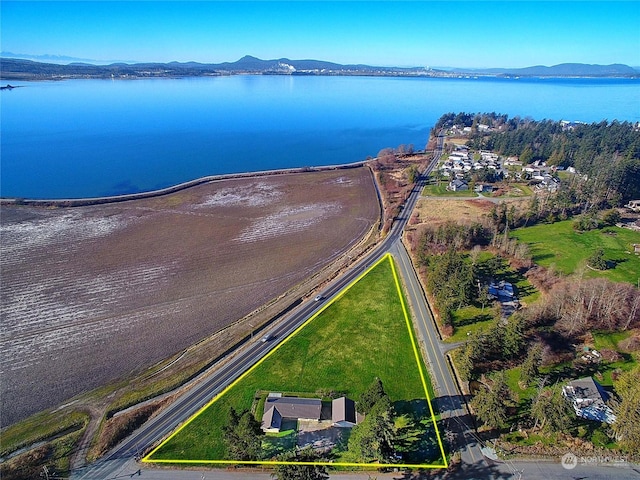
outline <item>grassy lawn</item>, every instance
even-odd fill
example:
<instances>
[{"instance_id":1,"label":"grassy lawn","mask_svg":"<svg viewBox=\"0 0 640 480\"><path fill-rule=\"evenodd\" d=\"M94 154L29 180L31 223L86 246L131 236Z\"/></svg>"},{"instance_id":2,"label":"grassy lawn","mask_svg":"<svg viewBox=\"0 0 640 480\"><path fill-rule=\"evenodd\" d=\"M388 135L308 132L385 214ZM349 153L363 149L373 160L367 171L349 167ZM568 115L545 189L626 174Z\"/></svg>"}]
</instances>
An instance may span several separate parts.
<instances>
[{"instance_id":1,"label":"grassy lawn","mask_svg":"<svg viewBox=\"0 0 640 480\"><path fill-rule=\"evenodd\" d=\"M516 408L515 418L522 419L528 414L529 408L529 403L535 395L537 390L537 385L535 381L533 385L527 387L526 389L522 389L520 384L521 368L520 366L508 369L505 371L507 383L515 396Z\"/></svg>"},{"instance_id":2,"label":"grassy lawn","mask_svg":"<svg viewBox=\"0 0 640 480\"><path fill-rule=\"evenodd\" d=\"M468 323L461 326L456 326L453 335L443 340L448 343L454 343L468 340L469 336L476 332L488 329L495 321L490 317L487 319L479 319L475 317L472 323ZM476 307L466 307L459 310L454 313L454 321L458 320L461 310L463 315L467 312L463 312L468 309L481 310ZM485 307L485 312L491 312L491 309Z\"/></svg>"},{"instance_id":3,"label":"grassy lawn","mask_svg":"<svg viewBox=\"0 0 640 480\"><path fill-rule=\"evenodd\" d=\"M214 401L152 455L150 460L229 460L222 436L222 428L226 423L230 407L240 410L251 408L258 391L315 393L320 397L331 391L356 399L371 383L376 376L380 378L398 413L415 415L414 405L426 406L425 394L412 346L412 332L408 327L392 271L391 257L387 257L356 283L340 298L320 313ZM268 440L276 448L290 441L286 437ZM270 448L265 450L265 458L269 458Z\"/></svg>"},{"instance_id":4,"label":"grassy lawn","mask_svg":"<svg viewBox=\"0 0 640 480\"><path fill-rule=\"evenodd\" d=\"M423 190L422 195L427 196L433 196L456 197L470 197L474 198L477 197L477 194L471 190L461 191L456 191L456 192L445 190L449 182L443 182L439 185L435 184L431 185L427 185Z\"/></svg>"},{"instance_id":5,"label":"grassy lawn","mask_svg":"<svg viewBox=\"0 0 640 480\"><path fill-rule=\"evenodd\" d=\"M589 268L585 268L585 277L604 277L617 282L628 282L637 285L640 269L640 257L628 252L633 252L632 243L640 243L640 233L616 227L612 227L605 230L594 230L582 233L574 231L572 219L552 224L539 225L513 230L512 236L530 245L534 261L542 266L548 267L553 265L564 274L571 274L584 266L587 258L600 247L604 250L606 260L615 266L605 271L595 271Z\"/></svg>"},{"instance_id":6,"label":"grassy lawn","mask_svg":"<svg viewBox=\"0 0 640 480\"><path fill-rule=\"evenodd\" d=\"M619 342L628 338L631 334L628 330L621 332L592 332L594 340L594 347L598 350L608 349L616 351L622 355L622 359L615 362L604 362L599 365L598 371L603 376L597 380L604 386L611 387L613 383L612 375L614 371L619 370L626 371L630 370L636 366L638 361L637 357L631 354L625 353L620 350L618 346Z\"/></svg>"},{"instance_id":7,"label":"grassy lawn","mask_svg":"<svg viewBox=\"0 0 640 480\"><path fill-rule=\"evenodd\" d=\"M618 350L618 343L623 340L627 339L632 333L628 331L622 331L620 332L592 332L594 340L594 345L596 349L601 349L605 348L614 350Z\"/></svg>"},{"instance_id":8,"label":"grassy lawn","mask_svg":"<svg viewBox=\"0 0 640 480\"><path fill-rule=\"evenodd\" d=\"M524 183L515 183L509 184L505 191L505 193L501 195L484 195L499 198L516 198L532 196L533 194L531 187Z\"/></svg>"}]
</instances>

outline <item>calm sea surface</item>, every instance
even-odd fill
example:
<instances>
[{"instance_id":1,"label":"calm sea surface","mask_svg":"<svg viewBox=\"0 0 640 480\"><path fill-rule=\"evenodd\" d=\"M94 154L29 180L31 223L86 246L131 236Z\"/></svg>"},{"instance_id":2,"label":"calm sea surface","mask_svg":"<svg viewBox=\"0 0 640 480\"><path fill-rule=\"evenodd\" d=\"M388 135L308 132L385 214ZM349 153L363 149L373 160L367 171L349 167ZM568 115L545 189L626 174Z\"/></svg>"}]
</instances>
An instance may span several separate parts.
<instances>
[{"instance_id":1,"label":"calm sea surface","mask_svg":"<svg viewBox=\"0 0 640 480\"><path fill-rule=\"evenodd\" d=\"M78 80L57 82L19 83L25 87L0 93L1 108L0 195L4 197L48 198L77 198L138 192L164 187L206 175L355 162L375 155L381 148L412 144L422 150L435 121L446 111L496 112L542 119L592 121L613 120L640 121L640 80L590 79L543 80L250 76L234 76L218 78L131 80Z\"/></svg>"}]
</instances>

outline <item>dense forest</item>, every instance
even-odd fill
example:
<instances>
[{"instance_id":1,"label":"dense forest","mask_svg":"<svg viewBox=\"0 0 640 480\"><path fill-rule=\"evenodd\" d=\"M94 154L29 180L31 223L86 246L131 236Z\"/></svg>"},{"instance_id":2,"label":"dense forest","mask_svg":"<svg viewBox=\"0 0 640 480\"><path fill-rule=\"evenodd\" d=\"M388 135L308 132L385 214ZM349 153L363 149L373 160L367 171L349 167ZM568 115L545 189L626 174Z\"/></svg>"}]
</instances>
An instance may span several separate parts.
<instances>
[{"instance_id":1,"label":"dense forest","mask_svg":"<svg viewBox=\"0 0 640 480\"><path fill-rule=\"evenodd\" d=\"M586 178L586 184L583 188L590 195L592 202L601 207L618 206L631 199L640 198L640 125L628 122L604 121L597 123L560 122L548 120L536 121L529 118L509 117L503 114L489 113L480 114L462 113L448 113L439 118L435 130L455 126L471 127L469 146L474 149L490 150L505 156L518 156L525 165L538 160L562 168L573 167ZM478 125L487 125L492 131L480 131Z\"/></svg>"}]
</instances>

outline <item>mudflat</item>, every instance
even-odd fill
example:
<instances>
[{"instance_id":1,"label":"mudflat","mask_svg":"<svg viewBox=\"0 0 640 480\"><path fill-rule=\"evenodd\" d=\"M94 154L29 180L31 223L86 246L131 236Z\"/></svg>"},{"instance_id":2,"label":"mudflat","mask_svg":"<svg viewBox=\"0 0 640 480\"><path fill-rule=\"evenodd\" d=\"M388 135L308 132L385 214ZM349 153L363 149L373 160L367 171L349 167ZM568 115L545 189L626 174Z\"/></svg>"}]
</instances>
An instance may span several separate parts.
<instances>
[{"instance_id":1,"label":"mudflat","mask_svg":"<svg viewBox=\"0 0 640 480\"><path fill-rule=\"evenodd\" d=\"M362 237L378 219L379 209L372 174L364 168L300 173L214 181L164 196L97 206L62 208L3 206L0 225L2 281L0 285L2 332L0 351L0 416L5 427L35 412L61 404L73 396L144 369L218 331L280 295L342 255Z\"/></svg>"}]
</instances>

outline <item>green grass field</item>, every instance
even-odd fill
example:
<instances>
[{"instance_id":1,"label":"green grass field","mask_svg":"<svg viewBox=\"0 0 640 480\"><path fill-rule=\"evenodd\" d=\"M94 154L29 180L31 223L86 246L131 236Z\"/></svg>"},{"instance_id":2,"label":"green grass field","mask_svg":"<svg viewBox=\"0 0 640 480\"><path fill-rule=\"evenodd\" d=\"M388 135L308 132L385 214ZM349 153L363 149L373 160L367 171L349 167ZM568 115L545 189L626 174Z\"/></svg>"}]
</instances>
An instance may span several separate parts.
<instances>
[{"instance_id":1,"label":"green grass field","mask_svg":"<svg viewBox=\"0 0 640 480\"><path fill-rule=\"evenodd\" d=\"M412 415L419 409L429 411L423 384L412 343L412 333L407 324L389 255L356 283L340 298L331 304L238 381L159 448L151 454L148 461L229 460L222 437L222 429L231 406L238 410L251 408L257 392L261 391L317 393L321 398L327 391L334 391L356 400L376 376L380 378L398 413ZM431 462L434 458L425 458L423 462ZM435 461L442 457L438 452ZM428 412L426 420L432 421Z\"/></svg>"},{"instance_id":2,"label":"green grass field","mask_svg":"<svg viewBox=\"0 0 640 480\"><path fill-rule=\"evenodd\" d=\"M479 196L471 190L453 192L446 189L448 181L445 182L443 182L439 185L434 184L425 186L421 195L428 196L458 197L465 197L474 198Z\"/></svg>"},{"instance_id":3,"label":"green grass field","mask_svg":"<svg viewBox=\"0 0 640 480\"><path fill-rule=\"evenodd\" d=\"M615 362L603 362L598 369L602 376L598 381L604 386L610 387L614 384L612 376L614 371L627 371L632 369L638 364L639 353L632 354L626 353L621 350L618 344L630 336L631 332L627 331L617 332L601 332L593 331L594 347L598 350L608 349L616 351L621 354L623 358Z\"/></svg>"},{"instance_id":4,"label":"green grass field","mask_svg":"<svg viewBox=\"0 0 640 480\"><path fill-rule=\"evenodd\" d=\"M527 197L533 195L531 187L524 183L516 183L514 184L509 184L508 188L504 194L500 195L487 195L490 196L500 198L516 198Z\"/></svg>"},{"instance_id":5,"label":"green grass field","mask_svg":"<svg viewBox=\"0 0 640 480\"><path fill-rule=\"evenodd\" d=\"M522 228L512 231L511 236L530 245L534 262L542 266L548 267L554 265L556 269L565 274L571 274L584 267L585 277L604 277L617 282L628 282L637 285L640 269L640 256L634 255L632 244L640 242L640 234L627 229L612 227L605 230L594 230L587 232L576 232L573 228L573 220L569 220L549 224L545 224ZM595 271L585 266L586 259L599 248L603 248L606 260L614 267L604 271Z\"/></svg>"}]
</instances>

